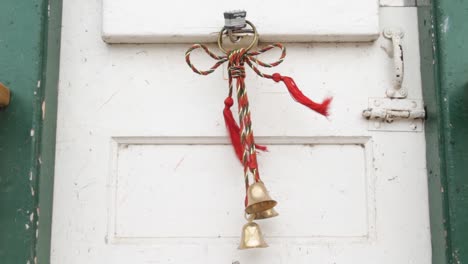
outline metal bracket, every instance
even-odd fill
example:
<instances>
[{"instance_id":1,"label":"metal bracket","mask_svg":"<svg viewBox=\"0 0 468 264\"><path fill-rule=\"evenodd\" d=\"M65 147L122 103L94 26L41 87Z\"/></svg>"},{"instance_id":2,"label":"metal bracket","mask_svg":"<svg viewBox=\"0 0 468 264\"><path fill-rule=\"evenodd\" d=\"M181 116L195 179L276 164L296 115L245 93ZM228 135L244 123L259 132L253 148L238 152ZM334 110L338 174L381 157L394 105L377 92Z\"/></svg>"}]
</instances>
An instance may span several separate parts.
<instances>
[{"instance_id":1,"label":"metal bracket","mask_svg":"<svg viewBox=\"0 0 468 264\"><path fill-rule=\"evenodd\" d=\"M404 64L403 47L401 41L404 35L403 31L399 29L385 29L383 32L383 36L391 40L393 45L393 49L394 71L395 81L392 88L387 89L386 94L389 98L406 98L408 93L408 92L402 85L404 77Z\"/></svg>"},{"instance_id":2,"label":"metal bracket","mask_svg":"<svg viewBox=\"0 0 468 264\"><path fill-rule=\"evenodd\" d=\"M368 130L387 131L422 131L424 119L426 115L423 106L422 100L395 99L385 98L370 98L369 101L368 108L362 112L363 117L374 122L369 122ZM398 120L398 123L393 121Z\"/></svg>"}]
</instances>

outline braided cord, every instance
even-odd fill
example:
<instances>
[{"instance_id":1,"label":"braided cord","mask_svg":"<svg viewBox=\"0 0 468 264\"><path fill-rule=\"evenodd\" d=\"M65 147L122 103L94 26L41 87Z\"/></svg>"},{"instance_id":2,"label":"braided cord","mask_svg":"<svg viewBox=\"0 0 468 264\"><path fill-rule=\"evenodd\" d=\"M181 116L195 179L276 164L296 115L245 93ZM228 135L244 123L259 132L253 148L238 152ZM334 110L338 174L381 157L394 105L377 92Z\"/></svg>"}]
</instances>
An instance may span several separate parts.
<instances>
[{"instance_id":1,"label":"braided cord","mask_svg":"<svg viewBox=\"0 0 468 264\"><path fill-rule=\"evenodd\" d=\"M227 56L219 56L210 51L205 45L199 44L195 44L187 50L185 54L185 58L186 62L191 69L196 73L202 75L206 75L210 74L216 70L222 64L227 61ZM217 61L210 69L203 71L198 69L191 63L190 56L192 52L193 51L200 48L203 49L208 55Z\"/></svg>"},{"instance_id":2,"label":"braided cord","mask_svg":"<svg viewBox=\"0 0 468 264\"><path fill-rule=\"evenodd\" d=\"M234 89L234 85L233 80L235 80L235 86L237 94L238 105L239 123L241 141L243 152L242 159L246 189L249 187L249 177L251 174L256 182L260 181L254 136L252 128L252 124L248 98L245 83L245 70L244 63L248 64L256 74L264 78L273 79L272 75L261 72L257 67L260 66L269 68L274 67L282 63L286 55L286 49L282 44L277 43L266 46L258 51L248 52L244 49L238 49L229 52L227 56L219 56L210 51L205 45L200 44L196 44L189 48L185 54L185 59L189 67L196 73L202 75L208 75L215 71L219 66L228 60L229 92L229 97L231 97ZM209 70L199 70L191 63L190 56L192 51L200 48L204 50L209 56L217 61ZM266 52L274 48L278 48L282 51L280 57L276 62L268 63L259 60L256 56Z\"/></svg>"},{"instance_id":3,"label":"braided cord","mask_svg":"<svg viewBox=\"0 0 468 264\"><path fill-rule=\"evenodd\" d=\"M264 67L269 68L277 66L282 63L286 55L286 48L280 43L274 43L266 46L260 50L247 53L243 52L243 59L252 69L258 75L264 78L273 79L272 75L261 72L256 65ZM185 58L186 62L191 69L196 73L202 75L206 75L210 74L215 71L218 67L228 60L228 57L224 55L217 55L210 51L205 45L199 44L194 44L187 50L185 54ZM200 70L195 67L191 62L190 56L191 56L192 51L202 48L209 56L217 61L212 67L207 70ZM256 56L264 53L274 48L278 48L281 50L281 54L278 60L270 63L263 62L256 57ZM230 54L234 51L232 51L228 54Z\"/></svg>"},{"instance_id":4,"label":"braided cord","mask_svg":"<svg viewBox=\"0 0 468 264\"><path fill-rule=\"evenodd\" d=\"M286 55L286 48L280 43L276 43L274 44L268 45L261 49L257 51L251 52L246 55L246 62L252 69L256 74L264 78L271 79L273 78L272 75L261 72L255 64L263 67L270 68L275 67L282 63L283 62ZM256 57L256 56L266 52L274 48L278 48L281 50L281 54L278 60L271 63L267 63L260 60Z\"/></svg>"},{"instance_id":5,"label":"braided cord","mask_svg":"<svg viewBox=\"0 0 468 264\"><path fill-rule=\"evenodd\" d=\"M244 174L246 185L248 187L249 175L253 176L255 181L259 181L260 179L257 162L255 144L253 132L248 98L245 86L245 74L244 61L246 53L245 49L240 49L230 52L228 57L229 63L228 67L230 74L230 79L236 79L236 87L238 103L238 108L240 129L241 143L243 147L243 152L242 161L244 168Z\"/></svg>"}]
</instances>

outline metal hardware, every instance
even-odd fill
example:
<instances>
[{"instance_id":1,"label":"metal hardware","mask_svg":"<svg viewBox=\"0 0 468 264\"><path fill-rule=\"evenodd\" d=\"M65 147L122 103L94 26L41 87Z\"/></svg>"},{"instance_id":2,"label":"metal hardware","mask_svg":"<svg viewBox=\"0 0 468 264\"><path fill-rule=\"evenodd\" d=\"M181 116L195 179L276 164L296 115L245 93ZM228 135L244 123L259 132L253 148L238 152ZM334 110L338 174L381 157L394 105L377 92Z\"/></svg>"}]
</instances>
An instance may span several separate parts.
<instances>
[{"instance_id":1,"label":"metal hardware","mask_svg":"<svg viewBox=\"0 0 468 264\"><path fill-rule=\"evenodd\" d=\"M242 37L240 36L234 36L234 31L239 34L242 29L246 27L246 11L240 10L236 10L234 11L230 11L224 12L225 24L224 29L226 29L228 35L231 42L236 43L240 41Z\"/></svg>"},{"instance_id":2,"label":"metal hardware","mask_svg":"<svg viewBox=\"0 0 468 264\"><path fill-rule=\"evenodd\" d=\"M0 108L2 108L8 106L10 102L10 91L6 86L1 83L0 84Z\"/></svg>"},{"instance_id":3,"label":"metal hardware","mask_svg":"<svg viewBox=\"0 0 468 264\"><path fill-rule=\"evenodd\" d=\"M423 126L423 122L426 116L422 101L420 100L399 99L379 98L370 98L368 108L362 112L362 116L369 120L375 121L373 122L369 122L368 130L393 131L422 131Z\"/></svg>"},{"instance_id":4,"label":"metal hardware","mask_svg":"<svg viewBox=\"0 0 468 264\"><path fill-rule=\"evenodd\" d=\"M367 118L368 119L379 119L386 122L390 123L394 121L396 119L423 119L425 118L425 114L424 110L403 110L381 109L374 109L370 108L363 111L363 116Z\"/></svg>"},{"instance_id":5,"label":"metal hardware","mask_svg":"<svg viewBox=\"0 0 468 264\"><path fill-rule=\"evenodd\" d=\"M395 78L395 82L392 88L387 89L386 94L389 98L406 98L408 93L406 89L402 85L404 77L404 64L403 47L401 41L404 35L403 31L399 29L385 29L383 32L383 36L391 40L393 45L394 74Z\"/></svg>"},{"instance_id":6,"label":"metal hardware","mask_svg":"<svg viewBox=\"0 0 468 264\"><path fill-rule=\"evenodd\" d=\"M225 29L232 30L245 28L246 26L246 11L240 10L236 10L234 11L230 11L224 12L225 24Z\"/></svg>"},{"instance_id":7,"label":"metal hardware","mask_svg":"<svg viewBox=\"0 0 468 264\"><path fill-rule=\"evenodd\" d=\"M253 33L254 35L254 37L252 41L246 49L247 51L249 50L257 43L258 39L258 33L255 26L250 22L251 21L246 20L245 23L251 27L251 30L242 30L242 33ZM227 30L224 26L219 33L217 43L218 41L218 46L222 52L223 51L226 55L228 53L223 47L223 36L225 31L227 31Z\"/></svg>"}]
</instances>

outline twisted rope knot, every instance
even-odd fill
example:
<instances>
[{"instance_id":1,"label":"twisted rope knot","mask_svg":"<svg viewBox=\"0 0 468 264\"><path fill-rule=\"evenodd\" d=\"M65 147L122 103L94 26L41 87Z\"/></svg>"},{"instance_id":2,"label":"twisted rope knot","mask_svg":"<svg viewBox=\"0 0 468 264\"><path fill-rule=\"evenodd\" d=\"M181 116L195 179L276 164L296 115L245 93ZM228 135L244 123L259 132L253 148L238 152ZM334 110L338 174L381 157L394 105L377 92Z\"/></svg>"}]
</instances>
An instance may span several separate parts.
<instances>
[{"instance_id":1,"label":"twisted rope knot","mask_svg":"<svg viewBox=\"0 0 468 264\"><path fill-rule=\"evenodd\" d=\"M244 48L240 48L242 49L238 49L230 51L227 57L228 59L228 70L231 78L245 78L245 73L244 60L249 58L246 56L247 52Z\"/></svg>"},{"instance_id":2,"label":"twisted rope knot","mask_svg":"<svg viewBox=\"0 0 468 264\"><path fill-rule=\"evenodd\" d=\"M232 65L228 68L230 76L233 78L245 78L245 67L241 65Z\"/></svg>"}]
</instances>

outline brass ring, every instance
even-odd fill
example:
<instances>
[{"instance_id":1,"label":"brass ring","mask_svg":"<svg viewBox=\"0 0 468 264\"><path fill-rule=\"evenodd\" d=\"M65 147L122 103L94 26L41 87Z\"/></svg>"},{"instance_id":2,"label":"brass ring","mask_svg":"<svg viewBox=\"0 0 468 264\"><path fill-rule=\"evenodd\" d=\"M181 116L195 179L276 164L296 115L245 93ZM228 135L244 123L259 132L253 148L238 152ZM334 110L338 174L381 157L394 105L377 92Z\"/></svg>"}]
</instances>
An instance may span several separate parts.
<instances>
[{"instance_id":1,"label":"brass ring","mask_svg":"<svg viewBox=\"0 0 468 264\"><path fill-rule=\"evenodd\" d=\"M246 23L251 26L252 29L254 33L254 39L246 49L246 51L249 51L255 44L258 40L258 33L255 26L250 22L251 21L246 20ZM223 27L220 32L218 36L218 41L217 39L219 49L226 54L228 53L223 47L223 39L222 41L223 34L226 29Z\"/></svg>"}]
</instances>

